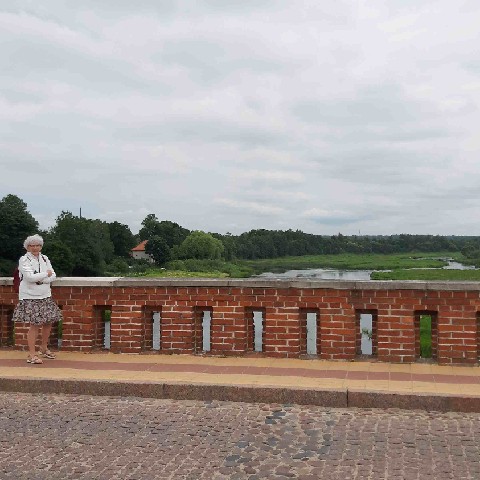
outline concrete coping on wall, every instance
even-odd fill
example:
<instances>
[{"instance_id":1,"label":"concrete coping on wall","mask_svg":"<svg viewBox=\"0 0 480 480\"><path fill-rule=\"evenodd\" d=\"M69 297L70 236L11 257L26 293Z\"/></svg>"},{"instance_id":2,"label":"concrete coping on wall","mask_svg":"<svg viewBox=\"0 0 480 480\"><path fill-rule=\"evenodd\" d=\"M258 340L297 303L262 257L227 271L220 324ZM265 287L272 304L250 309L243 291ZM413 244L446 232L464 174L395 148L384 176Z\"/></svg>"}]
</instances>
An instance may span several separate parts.
<instances>
[{"instance_id":1,"label":"concrete coping on wall","mask_svg":"<svg viewBox=\"0 0 480 480\"><path fill-rule=\"evenodd\" d=\"M52 285L59 287L172 287L219 287L242 288L294 288L298 289L313 288L349 290L407 290L444 291L480 291L480 282L469 281L397 281L393 280L373 281L366 280L356 281L309 279L258 278L254 277L242 279L234 278L184 278L140 277L136 278L128 277L61 277L56 279ZM13 284L13 277L0 277L0 286Z\"/></svg>"}]
</instances>

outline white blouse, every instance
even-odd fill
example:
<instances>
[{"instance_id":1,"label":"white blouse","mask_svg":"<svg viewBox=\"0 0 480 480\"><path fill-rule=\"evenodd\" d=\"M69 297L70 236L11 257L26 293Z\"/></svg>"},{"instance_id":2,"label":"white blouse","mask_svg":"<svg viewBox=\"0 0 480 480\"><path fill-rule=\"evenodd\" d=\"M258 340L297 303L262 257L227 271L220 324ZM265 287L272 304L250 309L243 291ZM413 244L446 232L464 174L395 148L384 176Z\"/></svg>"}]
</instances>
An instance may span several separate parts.
<instances>
[{"instance_id":1,"label":"white blouse","mask_svg":"<svg viewBox=\"0 0 480 480\"><path fill-rule=\"evenodd\" d=\"M21 280L19 288L19 299L43 299L51 296L51 291L50 284L55 280L56 276L48 257L40 253L38 258L29 252L20 258L19 263L19 269ZM52 270L53 273L49 278L46 270Z\"/></svg>"}]
</instances>

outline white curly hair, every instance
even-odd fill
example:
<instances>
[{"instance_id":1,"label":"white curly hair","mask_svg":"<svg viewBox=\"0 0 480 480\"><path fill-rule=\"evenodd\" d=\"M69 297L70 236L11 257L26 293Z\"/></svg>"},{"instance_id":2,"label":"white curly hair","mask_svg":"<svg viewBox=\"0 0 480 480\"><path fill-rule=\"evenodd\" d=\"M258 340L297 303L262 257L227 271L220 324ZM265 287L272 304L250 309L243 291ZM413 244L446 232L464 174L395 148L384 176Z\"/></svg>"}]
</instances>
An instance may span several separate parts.
<instances>
[{"instance_id":1,"label":"white curly hair","mask_svg":"<svg viewBox=\"0 0 480 480\"><path fill-rule=\"evenodd\" d=\"M26 250L28 246L32 244L41 244L39 245L43 246L44 242L43 238L40 235L36 234L35 235L29 236L26 238L23 244L23 245Z\"/></svg>"}]
</instances>

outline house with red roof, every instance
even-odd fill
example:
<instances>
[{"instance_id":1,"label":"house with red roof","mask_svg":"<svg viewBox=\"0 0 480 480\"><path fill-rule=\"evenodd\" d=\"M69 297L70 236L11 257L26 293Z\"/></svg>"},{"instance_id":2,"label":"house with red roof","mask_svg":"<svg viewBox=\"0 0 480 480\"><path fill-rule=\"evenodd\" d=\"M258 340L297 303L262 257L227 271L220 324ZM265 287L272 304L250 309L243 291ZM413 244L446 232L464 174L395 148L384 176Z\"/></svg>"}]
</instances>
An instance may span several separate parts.
<instances>
[{"instance_id":1,"label":"house with red roof","mask_svg":"<svg viewBox=\"0 0 480 480\"><path fill-rule=\"evenodd\" d=\"M153 259L150 255L145 252L145 248L148 241L149 240L145 240L135 247L131 249L131 254L134 259L144 259L150 262L150 263L154 263Z\"/></svg>"}]
</instances>

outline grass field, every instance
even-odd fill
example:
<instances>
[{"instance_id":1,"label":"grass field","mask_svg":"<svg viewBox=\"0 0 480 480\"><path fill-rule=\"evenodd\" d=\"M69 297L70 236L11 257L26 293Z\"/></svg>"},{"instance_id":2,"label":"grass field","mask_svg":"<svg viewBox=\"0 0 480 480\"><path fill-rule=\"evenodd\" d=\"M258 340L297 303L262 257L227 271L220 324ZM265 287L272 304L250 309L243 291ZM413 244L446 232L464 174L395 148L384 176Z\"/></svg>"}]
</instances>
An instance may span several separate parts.
<instances>
[{"instance_id":1,"label":"grass field","mask_svg":"<svg viewBox=\"0 0 480 480\"><path fill-rule=\"evenodd\" d=\"M142 275L142 277L159 277L182 278L224 278L230 276L226 273L217 271L205 272L195 272L174 270L156 269L152 268Z\"/></svg>"},{"instance_id":2,"label":"grass field","mask_svg":"<svg viewBox=\"0 0 480 480\"><path fill-rule=\"evenodd\" d=\"M444 270L440 269L436 270L427 270L414 269L410 270L399 270L388 272L374 272L370 275L372 280L405 280L446 281L480 281L480 270L450 270L448 269Z\"/></svg>"}]
</instances>

